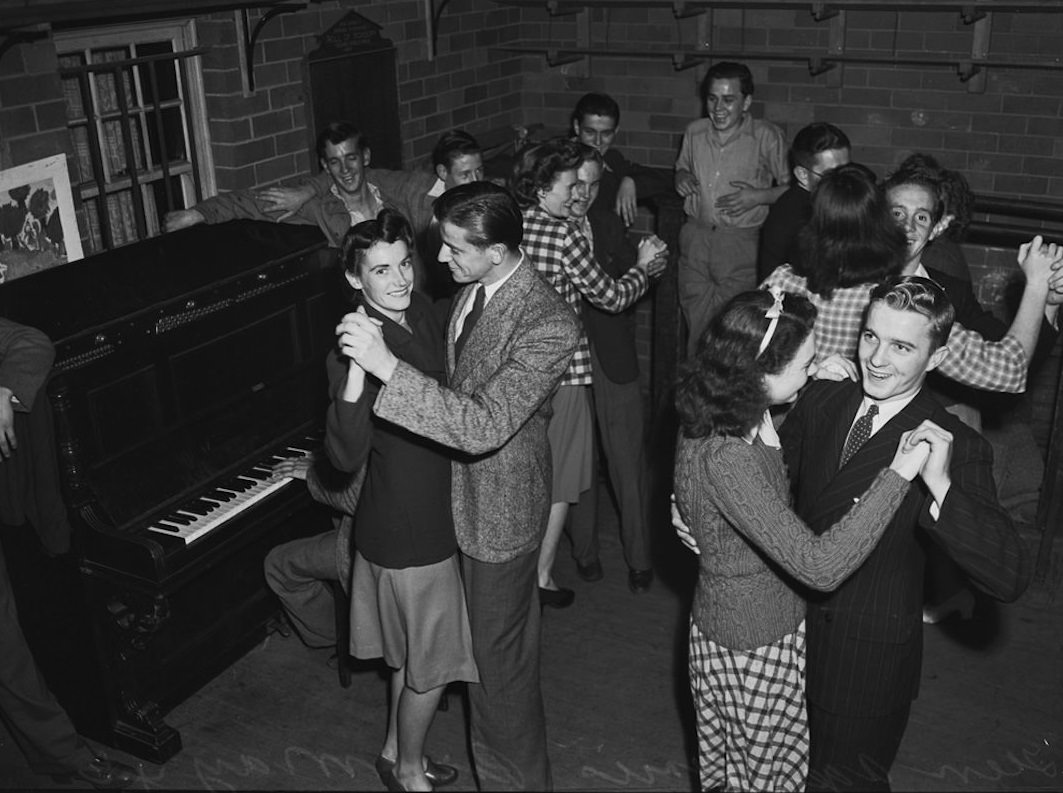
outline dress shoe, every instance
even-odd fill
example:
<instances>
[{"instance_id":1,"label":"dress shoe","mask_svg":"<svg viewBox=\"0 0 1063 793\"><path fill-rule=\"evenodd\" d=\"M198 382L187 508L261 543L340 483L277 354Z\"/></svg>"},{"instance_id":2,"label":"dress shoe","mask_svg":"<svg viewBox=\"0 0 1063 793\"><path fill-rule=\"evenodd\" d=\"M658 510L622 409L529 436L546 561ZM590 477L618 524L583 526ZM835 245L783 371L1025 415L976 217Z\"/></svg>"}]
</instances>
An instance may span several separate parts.
<instances>
[{"instance_id":1,"label":"dress shoe","mask_svg":"<svg viewBox=\"0 0 1063 793\"><path fill-rule=\"evenodd\" d=\"M425 775L435 788L443 787L451 784L457 780L459 773L457 769L452 766L433 761L429 756L425 755L424 760ZM394 775L396 761L388 759L381 755L375 759L375 768L383 784L389 786L389 776L400 786L396 789L403 789L401 784Z\"/></svg>"},{"instance_id":2,"label":"dress shoe","mask_svg":"<svg viewBox=\"0 0 1063 793\"><path fill-rule=\"evenodd\" d=\"M575 594L573 590L566 588L560 588L555 590L539 587L539 598L541 606L548 606L559 609L571 606L574 602Z\"/></svg>"},{"instance_id":3,"label":"dress shoe","mask_svg":"<svg viewBox=\"0 0 1063 793\"><path fill-rule=\"evenodd\" d=\"M578 576L584 581L590 583L602 580L604 574L600 560L596 559L587 565L580 564L578 561L576 564Z\"/></svg>"},{"instance_id":4,"label":"dress shoe","mask_svg":"<svg viewBox=\"0 0 1063 793\"><path fill-rule=\"evenodd\" d=\"M139 778L139 774L133 767L117 761L113 761L103 756L97 756L89 763L66 774L53 775L53 779L58 782L72 782L78 780L86 781L98 789L123 789L129 787Z\"/></svg>"},{"instance_id":5,"label":"dress shoe","mask_svg":"<svg viewBox=\"0 0 1063 793\"><path fill-rule=\"evenodd\" d=\"M630 569L628 577L628 583L630 591L636 594L643 593L649 590L654 578L654 573L652 569L639 570L635 569Z\"/></svg>"}]
</instances>

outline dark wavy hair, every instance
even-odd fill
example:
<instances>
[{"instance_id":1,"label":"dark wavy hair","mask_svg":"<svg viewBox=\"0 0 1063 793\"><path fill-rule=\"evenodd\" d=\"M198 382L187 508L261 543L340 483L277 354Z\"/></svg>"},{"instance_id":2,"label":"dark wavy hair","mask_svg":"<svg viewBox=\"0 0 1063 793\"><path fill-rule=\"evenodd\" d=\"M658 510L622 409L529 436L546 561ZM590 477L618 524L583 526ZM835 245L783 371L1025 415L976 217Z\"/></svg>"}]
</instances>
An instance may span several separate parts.
<instances>
[{"instance_id":1,"label":"dark wavy hair","mask_svg":"<svg viewBox=\"0 0 1063 793\"><path fill-rule=\"evenodd\" d=\"M891 216L884 190L875 184L874 175L865 166L848 163L825 174L813 192L811 221L799 232L798 239L800 268L797 273L806 277L809 290L827 299L832 296L834 289L881 281L900 272L907 249L906 236Z\"/></svg>"},{"instance_id":2,"label":"dark wavy hair","mask_svg":"<svg viewBox=\"0 0 1063 793\"><path fill-rule=\"evenodd\" d=\"M540 203L538 194L540 190L550 191L559 174L565 171L578 169L584 160L580 142L566 137L555 137L543 142L530 144L518 152L510 180L510 188L513 195L521 209L527 209Z\"/></svg>"},{"instance_id":3,"label":"dark wavy hair","mask_svg":"<svg viewBox=\"0 0 1063 793\"><path fill-rule=\"evenodd\" d=\"M523 239L523 217L515 199L507 189L489 182L481 181L461 185L446 191L435 202L433 211L436 219L441 225L445 221L465 230L468 242L480 249L496 244L502 244L511 252L517 251Z\"/></svg>"},{"instance_id":4,"label":"dark wavy hair","mask_svg":"<svg viewBox=\"0 0 1063 793\"><path fill-rule=\"evenodd\" d=\"M971 221L974 197L966 178L959 172L941 166L935 158L928 154L914 153L901 162L894 173L887 178L884 186L887 191L895 187L910 184L920 185L928 189L935 198L934 217L935 223L948 213L953 219L943 234L957 243L962 240Z\"/></svg>"},{"instance_id":5,"label":"dark wavy hair","mask_svg":"<svg viewBox=\"0 0 1063 793\"><path fill-rule=\"evenodd\" d=\"M319 159L324 159L326 144L338 145L351 138L358 152L364 152L369 145L368 138L356 127L352 123L345 121L334 121L327 124L319 133L316 139L316 149Z\"/></svg>"},{"instance_id":6,"label":"dark wavy hair","mask_svg":"<svg viewBox=\"0 0 1063 793\"><path fill-rule=\"evenodd\" d=\"M803 296L787 293L783 298L783 311L767 348L758 357L758 350L771 321L765 315L774 302L773 294L764 289L738 294L727 303L713 319L699 341L693 357L686 362L680 372L675 398L682 432L688 439L713 435L742 436L758 423L769 403L763 376L779 373L790 363L812 330L817 311L813 304Z\"/></svg>"},{"instance_id":7,"label":"dark wavy hair","mask_svg":"<svg viewBox=\"0 0 1063 793\"><path fill-rule=\"evenodd\" d=\"M350 228L343 238L340 249L340 260L345 271L350 274L361 275L359 271L368 250L374 245L381 242L388 244L403 240L413 251L413 233L411 225L405 216L395 210L384 207L374 219L363 221Z\"/></svg>"}]
</instances>

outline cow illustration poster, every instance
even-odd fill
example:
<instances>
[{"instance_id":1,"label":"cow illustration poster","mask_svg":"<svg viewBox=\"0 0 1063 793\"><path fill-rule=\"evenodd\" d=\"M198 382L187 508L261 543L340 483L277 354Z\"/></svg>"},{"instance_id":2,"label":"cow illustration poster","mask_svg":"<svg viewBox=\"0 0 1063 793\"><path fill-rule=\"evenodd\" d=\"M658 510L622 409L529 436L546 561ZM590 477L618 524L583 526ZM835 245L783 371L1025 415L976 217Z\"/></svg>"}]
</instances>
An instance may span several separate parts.
<instances>
[{"instance_id":1,"label":"cow illustration poster","mask_svg":"<svg viewBox=\"0 0 1063 793\"><path fill-rule=\"evenodd\" d=\"M81 259L83 255L76 219L65 154L59 154L0 172L0 283L35 273L42 270Z\"/></svg>"}]
</instances>

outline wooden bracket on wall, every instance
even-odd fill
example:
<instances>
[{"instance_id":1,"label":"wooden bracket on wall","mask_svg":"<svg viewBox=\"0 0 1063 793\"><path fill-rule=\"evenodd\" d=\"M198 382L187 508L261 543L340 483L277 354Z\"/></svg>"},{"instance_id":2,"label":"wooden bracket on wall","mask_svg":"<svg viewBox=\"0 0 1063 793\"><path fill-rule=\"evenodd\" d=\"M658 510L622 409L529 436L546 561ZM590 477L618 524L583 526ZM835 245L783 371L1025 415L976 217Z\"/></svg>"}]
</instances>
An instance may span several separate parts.
<instances>
[{"instance_id":1,"label":"wooden bracket on wall","mask_svg":"<svg viewBox=\"0 0 1063 793\"><path fill-rule=\"evenodd\" d=\"M547 10L550 16L554 17L559 16L566 16L581 13L586 10L584 6L574 4L567 7L563 6L559 0L549 0L546 4Z\"/></svg>"},{"instance_id":2,"label":"wooden bracket on wall","mask_svg":"<svg viewBox=\"0 0 1063 793\"><path fill-rule=\"evenodd\" d=\"M959 73L961 81L966 83L968 93L984 93L986 88L986 70L977 63L988 58L991 33L992 13L965 8L961 13L961 17L964 23L972 26L971 63L959 64Z\"/></svg>"},{"instance_id":3,"label":"wooden bracket on wall","mask_svg":"<svg viewBox=\"0 0 1063 793\"><path fill-rule=\"evenodd\" d=\"M811 13L814 20L819 21L824 21L832 18L843 12L838 9L822 2L813 2L811 5Z\"/></svg>"},{"instance_id":4,"label":"wooden bracket on wall","mask_svg":"<svg viewBox=\"0 0 1063 793\"><path fill-rule=\"evenodd\" d=\"M243 74L245 93L249 94L255 92L254 69L254 47L264 27L274 18L282 14L306 9L306 3L280 3L269 8L257 22L252 31L247 8L243 8L238 12L242 22L244 66Z\"/></svg>"},{"instance_id":5,"label":"wooden bracket on wall","mask_svg":"<svg viewBox=\"0 0 1063 793\"><path fill-rule=\"evenodd\" d=\"M443 10L451 0L441 0L438 6L435 6L435 0L423 0L427 31L428 51L426 60L433 61L438 53L438 33L439 23Z\"/></svg>"},{"instance_id":6,"label":"wooden bracket on wall","mask_svg":"<svg viewBox=\"0 0 1063 793\"><path fill-rule=\"evenodd\" d=\"M706 56L702 57L698 56L693 56L687 53L674 53L672 56L673 67L675 71L682 71L699 65L710 56Z\"/></svg>"},{"instance_id":7,"label":"wooden bracket on wall","mask_svg":"<svg viewBox=\"0 0 1063 793\"><path fill-rule=\"evenodd\" d=\"M673 14L676 19L681 19L704 15L707 9L703 8L697 8L691 7L686 0L674 0L672 8Z\"/></svg>"}]
</instances>

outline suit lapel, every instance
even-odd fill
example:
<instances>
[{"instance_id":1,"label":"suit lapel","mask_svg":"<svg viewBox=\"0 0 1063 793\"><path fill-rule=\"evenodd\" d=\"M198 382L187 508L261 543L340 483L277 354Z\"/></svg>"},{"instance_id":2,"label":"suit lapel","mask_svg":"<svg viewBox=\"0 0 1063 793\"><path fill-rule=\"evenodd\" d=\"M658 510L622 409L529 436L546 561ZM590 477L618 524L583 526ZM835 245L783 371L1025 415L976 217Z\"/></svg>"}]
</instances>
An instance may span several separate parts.
<instances>
[{"instance_id":1,"label":"suit lapel","mask_svg":"<svg viewBox=\"0 0 1063 793\"><path fill-rule=\"evenodd\" d=\"M932 415L935 407L934 399L924 390L868 440L841 470L837 468L843 446L862 396L857 387L855 402L849 394L845 400L823 405L824 414L821 419L833 423L830 433L830 447L824 450L824 464L832 467L833 475L828 471L825 486L806 516L809 523L815 526L825 520L833 521L838 512L846 510L863 494L881 469L888 466L893 458L901 435Z\"/></svg>"}]
</instances>

